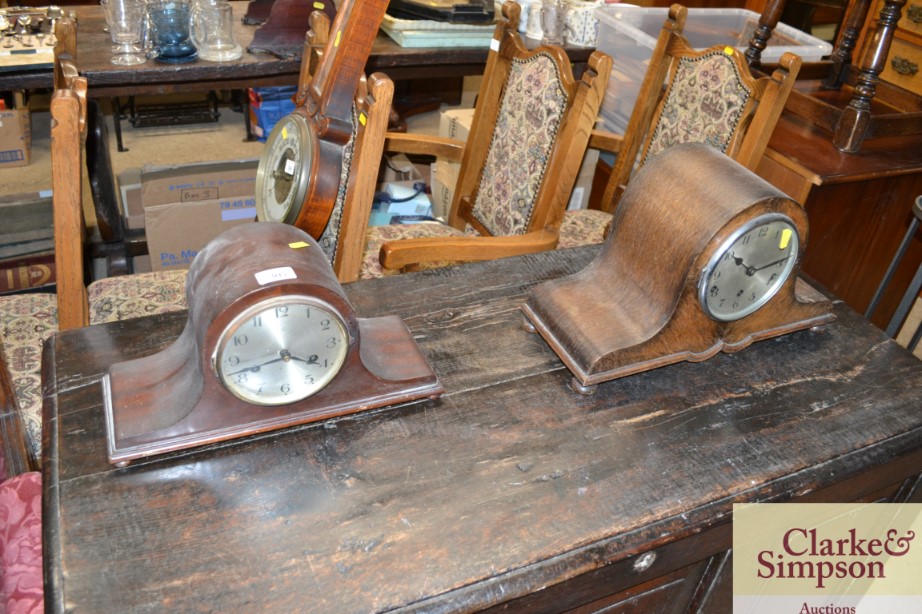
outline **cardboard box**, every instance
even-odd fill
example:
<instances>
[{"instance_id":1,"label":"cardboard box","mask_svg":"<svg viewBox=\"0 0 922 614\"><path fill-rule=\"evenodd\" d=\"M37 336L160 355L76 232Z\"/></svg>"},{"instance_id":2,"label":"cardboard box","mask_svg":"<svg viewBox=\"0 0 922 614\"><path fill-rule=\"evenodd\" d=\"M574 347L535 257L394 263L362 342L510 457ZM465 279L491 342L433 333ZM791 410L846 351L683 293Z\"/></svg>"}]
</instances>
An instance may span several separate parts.
<instances>
[{"instance_id":1,"label":"cardboard box","mask_svg":"<svg viewBox=\"0 0 922 614\"><path fill-rule=\"evenodd\" d=\"M586 151L567 208L568 210L583 209L587 208L589 200L596 168L599 157L599 150L590 148Z\"/></svg>"},{"instance_id":2,"label":"cardboard box","mask_svg":"<svg viewBox=\"0 0 922 614\"><path fill-rule=\"evenodd\" d=\"M251 196L255 194L255 182L258 165L258 159L237 161L207 162L174 166L144 166L141 171L141 195L143 208L165 204L192 202L223 199L240 196Z\"/></svg>"},{"instance_id":3,"label":"cardboard box","mask_svg":"<svg viewBox=\"0 0 922 614\"><path fill-rule=\"evenodd\" d=\"M213 239L223 232L243 223L251 223L256 219L255 195L218 200L210 200L145 207L145 232L147 239L151 270L157 271L189 268L194 257Z\"/></svg>"},{"instance_id":4,"label":"cardboard box","mask_svg":"<svg viewBox=\"0 0 922 614\"><path fill-rule=\"evenodd\" d=\"M0 111L0 168L23 166L30 164L31 150L31 118L29 108L24 108Z\"/></svg>"},{"instance_id":5,"label":"cardboard box","mask_svg":"<svg viewBox=\"0 0 922 614\"><path fill-rule=\"evenodd\" d=\"M141 173L141 197L151 270L156 271L188 268L196 254L218 235L239 224L252 222L256 218L255 195L255 179L258 163L254 160L238 162L207 163L158 169L144 168Z\"/></svg>"},{"instance_id":6,"label":"cardboard box","mask_svg":"<svg viewBox=\"0 0 922 614\"><path fill-rule=\"evenodd\" d=\"M122 210L128 229L144 229L144 213L141 195L141 169L137 168L131 168L125 170L119 174L118 179Z\"/></svg>"},{"instance_id":7,"label":"cardboard box","mask_svg":"<svg viewBox=\"0 0 922 614\"><path fill-rule=\"evenodd\" d=\"M460 163L452 162L445 160L437 160L432 166L430 184L433 216L447 222L454 190L459 175Z\"/></svg>"},{"instance_id":8,"label":"cardboard box","mask_svg":"<svg viewBox=\"0 0 922 614\"><path fill-rule=\"evenodd\" d=\"M448 109L442 112L440 119L439 135L445 137L466 141L468 134L469 134L475 110L471 109Z\"/></svg>"}]
</instances>

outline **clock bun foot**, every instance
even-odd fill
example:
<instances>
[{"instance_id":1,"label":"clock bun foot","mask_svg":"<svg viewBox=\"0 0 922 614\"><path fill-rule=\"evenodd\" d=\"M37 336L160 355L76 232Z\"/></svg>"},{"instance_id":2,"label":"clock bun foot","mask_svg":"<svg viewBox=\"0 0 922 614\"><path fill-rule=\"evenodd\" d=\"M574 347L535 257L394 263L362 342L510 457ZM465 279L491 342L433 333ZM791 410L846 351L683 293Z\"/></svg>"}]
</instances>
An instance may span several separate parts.
<instances>
[{"instance_id":1,"label":"clock bun foot","mask_svg":"<svg viewBox=\"0 0 922 614\"><path fill-rule=\"evenodd\" d=\"M530 333L536 333L537 331L534 325L527 317L523 317L523 329Z\"/></svg>"},{"instance_id":2,"label":"clock bun foot","mask_svg":"<svg viewBox=\"0 0 922 614\"><path fill-rule=\"evenodd\" d=\"M585 395L591 395L595 394L598 388L598 384L590 385L585 385L580 382L576 377L572 377L570 381L570 387L578 393Z\"/></svg>"}]
</instances>

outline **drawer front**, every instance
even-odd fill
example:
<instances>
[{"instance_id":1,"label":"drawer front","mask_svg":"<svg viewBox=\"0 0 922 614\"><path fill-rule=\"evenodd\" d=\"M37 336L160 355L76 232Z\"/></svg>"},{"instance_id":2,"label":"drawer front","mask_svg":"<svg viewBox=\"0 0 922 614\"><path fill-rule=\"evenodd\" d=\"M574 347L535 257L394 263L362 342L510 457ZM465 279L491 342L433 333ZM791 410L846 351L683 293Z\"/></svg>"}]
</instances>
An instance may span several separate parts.
<instances>
[{"instance_id":1,"label":"drawer front","mask_svg":"<svg viewBox=\"0 0 922 614\"><path fill-rule=\"evenodd\" d=\"M894 38L887 61L881 76L886 81L922 96L922 72L920 68L922 64L922 48L916 46L899 39Z\"/></svg>"},{"instance_id":2,"label":"drawer front","mask_svg":"<svg viewBox=\"0 0 922 614\"><path fill-rule=\"evenodd\" d=\"M922 37L922 0L911 0L904 6L902 19L898 22L898 27L908 32L914 32Z\"/></svg>"}]
</instances>

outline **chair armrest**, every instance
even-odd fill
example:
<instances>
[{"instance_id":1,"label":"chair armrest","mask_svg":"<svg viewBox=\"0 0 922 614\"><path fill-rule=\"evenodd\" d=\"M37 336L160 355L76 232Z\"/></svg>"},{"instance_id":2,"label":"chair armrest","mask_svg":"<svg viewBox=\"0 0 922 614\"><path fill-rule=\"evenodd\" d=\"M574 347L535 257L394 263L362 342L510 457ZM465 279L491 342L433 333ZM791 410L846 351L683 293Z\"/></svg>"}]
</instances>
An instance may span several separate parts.
<instances>
[{"instance_id":1,"label":"chair armrest","mask_svg":"<svg viewBox=\"0 0 922 614\"><path fill-rule=\"evenodd\" d=\"M388 242L382 245L379 256L382 266L386 269L401 269L428 262L470 262L496 259L555 249L560 234L555 230L543 229L535 232L515 236L449 237L415 238Z\"/></svg>"},{"instance_id":2,"label":"chair armrest","mask_svg":"<svg viewBox=\"0 0 922 614\"><path fill-rule=\"evenodd\" d=\"M450 161L459 162L463 154L465 143L459 140L429 135L388 132L385 137L384 151L389 152L437 156L446 158Z\"/></svg>"},{"instance_id":3,"label":"chair armrest","mask_svg":"<svg viewBox=\"0 0 922 614\"><path fill-rule=\"evenodd\" d=\"M588 144L589 148L597 149L615 153L619 153L624 143L624 136L607 131L601 130L592 130Z\"/></svg>"}]
</instances>

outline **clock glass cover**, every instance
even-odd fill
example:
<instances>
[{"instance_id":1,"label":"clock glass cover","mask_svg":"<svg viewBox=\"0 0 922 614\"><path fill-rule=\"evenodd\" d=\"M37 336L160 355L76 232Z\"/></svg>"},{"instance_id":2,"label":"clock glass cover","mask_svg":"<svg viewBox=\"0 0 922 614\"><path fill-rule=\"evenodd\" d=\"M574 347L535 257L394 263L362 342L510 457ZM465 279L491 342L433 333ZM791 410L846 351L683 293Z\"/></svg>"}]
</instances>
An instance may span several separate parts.
<instances>
[{"instance_id":1,"label":"clock glass cover","mask_svg":"<svg viewBox=\"0 0 922 614\"><path fill-rule=\"evenodd\" d=\"M283 296L264 300L239 314L222 333L212 359L214 369L223 385L234 395L247 402L260 405L282 405L302 400L323 389L336 375L342 366L347 352L349 341L343 322L330 306L316 299L305 296Z\"/></svg>"},{"instance_id":2,"label":"clock glass cover","mask_svg":"<svg viewBox=\"0 0 922 614\"><path fill-rule=\"evenodd\" d=\"M770 300L791 274L798 257L800 241L797 230L790 218L780 214L765 214L751 220L736 230L716 251L709 261L700 278L698 288L699 301L706 314L719 321L733 321L753 313Z\"/></svg>"},{"instance_id":3,"label":"clock glass cover","mask_svg":"<svg viewBox=\"0 0 922 614\"><path fill-rule=\"evenodd\" d=\"M260 221L293 223L306 196L313 156L313 137L306 118L299 114L295 113L282 118L274 127L267 139L266 146L259 163L256 181L257 214Z\"/></svg>"}]
</instances>

